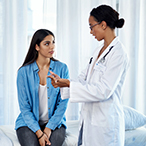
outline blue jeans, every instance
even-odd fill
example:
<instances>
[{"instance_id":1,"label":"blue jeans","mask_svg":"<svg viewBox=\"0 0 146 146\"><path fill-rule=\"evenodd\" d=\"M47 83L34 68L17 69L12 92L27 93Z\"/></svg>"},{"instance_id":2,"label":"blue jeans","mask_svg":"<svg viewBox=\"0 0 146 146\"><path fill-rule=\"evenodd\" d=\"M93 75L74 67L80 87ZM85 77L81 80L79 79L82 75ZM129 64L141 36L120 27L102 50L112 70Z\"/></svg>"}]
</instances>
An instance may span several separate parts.
<instances>
[{"instance_id":1,"label":"blue jeans","mask_svg":"<svg viewBox=\"0 0 146 146\"><path fill-rule=\"evenodd\" d=\"M40 146L39 143L38 139L35 133L26 126L25 127L21 127L16 130L16 132L19 142L21 146ZM50 139L51 145L52 146L62 146L63 143L65 139L66 131L66 130L64 126L59 127L61 128L57 128L53 131L52 132L49 141ZM41 130L44 130L45 126L43 126L42 125Z\"/></svg>"}]
</instances>

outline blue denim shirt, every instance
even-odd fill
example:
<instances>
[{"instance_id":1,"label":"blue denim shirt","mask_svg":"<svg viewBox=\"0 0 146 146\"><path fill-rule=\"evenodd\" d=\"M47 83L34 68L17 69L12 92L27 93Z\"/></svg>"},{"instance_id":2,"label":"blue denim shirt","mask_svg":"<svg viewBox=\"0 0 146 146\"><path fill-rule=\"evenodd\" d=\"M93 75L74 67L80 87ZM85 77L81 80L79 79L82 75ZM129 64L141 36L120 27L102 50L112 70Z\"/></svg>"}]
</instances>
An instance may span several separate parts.
<instances>
[{"instance_id":1,"label":"blue denim shirt","mask_svg":"<svg viewBox=\"0 0 146 146\"><path fill-rule=\"evenodd\" d=\"M18 128L23 126L27 126L34 132L35 132L40 129L39 122L38 124L39 118L39 92L38 94L39 88L39 83L40 81L38 73L39 71L36 61L33 63L22 67L18 70L17 79L17 84L18 100L20 109L20 113L16 121L15 125L15 129L19 129ZM47 127L53 130L57 127L61 127L62 123L66 128L66 123L65 112L67 107L68 99L63 100L61 99L60 88L54 88L51 84L51 79L47 77L47 86L48 106L48 114L49 120L46 126ZM64 78L68 79L69 77L69 72L67 67L66 64L60 62L51 60L49 70L53 71L54 73L58 75L62 78ZM48 75L50 75L50 72L48 72Z\"/></svg>"}]
</instances>

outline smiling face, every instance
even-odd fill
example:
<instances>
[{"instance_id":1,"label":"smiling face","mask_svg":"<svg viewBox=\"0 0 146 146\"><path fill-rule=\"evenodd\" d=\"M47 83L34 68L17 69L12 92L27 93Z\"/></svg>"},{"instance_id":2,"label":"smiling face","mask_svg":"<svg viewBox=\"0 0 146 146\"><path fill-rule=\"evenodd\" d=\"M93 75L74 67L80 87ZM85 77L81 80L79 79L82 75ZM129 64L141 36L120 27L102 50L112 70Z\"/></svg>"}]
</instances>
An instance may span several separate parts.
<instances>
[{"instance_id":1,"label":"smiling face","mask_svg":"<svg viewBox=\"0 0 146 146\"><path fill-rule=\"evenodd\" d=\"M89 23L91 31L90 32L94 37L95 35L95 39L98 39L96 40L101 41L103 38L104 40L104 34L103 23L105 22L98 23L100 22L95 21L94 17L92 16L90 16L89 19Z\"/></svg>"},{"instance_id":2,"label":"smiling face","mask_svg":"<svg viewBox=\"0 0 146 146\"><path fill-rule=\"evenodd\" d=\"M36 44L36 49L38 52L38 57L48 58L52 58L54 53L55 45L55 41L53 36L51 35L46 36L42 41L41 41L39 46L37 45Z\"/></svg>"}]
</instances>

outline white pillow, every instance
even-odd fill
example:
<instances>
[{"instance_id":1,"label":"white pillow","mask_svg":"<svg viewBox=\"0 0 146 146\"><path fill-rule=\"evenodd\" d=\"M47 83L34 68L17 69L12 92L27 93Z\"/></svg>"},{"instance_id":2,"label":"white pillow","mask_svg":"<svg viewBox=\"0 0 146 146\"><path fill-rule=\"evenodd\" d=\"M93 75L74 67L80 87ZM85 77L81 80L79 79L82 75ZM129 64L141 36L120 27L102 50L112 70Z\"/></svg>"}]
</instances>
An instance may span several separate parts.
<instances>
[{"instance_id":1,"label":"white pillow","mask_svg":"<svg viewBox=\"0 0 146 146\"><path fill-rule=\"evenodd\" d=\"M144 126L146 123L146 116L145 115L130 107L125 105L123 105L123 109L125 117L125 130L130 130L135 129L139 127Z\"/></svg>"},{"instance_id":2,"label":"white pillow","mask_svg":"<svg viewBox=\"0 0 146 146\"><path fill-rule=\"evenodd\" d=\"M138 128L134 130L129 130L125 131L125 142L124 146L146 146L146 128L142 127Z\"/></svg>"},{"instance_id":3,"label":"white pillow","mask_svg":"<svg viewBox=\"0 0 146 146\"><path fill-rule=\"evenodd\" d=\"M2 130L0 130L0 146L13 146L13 145L10 139L4 134Z\"/></svg>"}]
</instances>

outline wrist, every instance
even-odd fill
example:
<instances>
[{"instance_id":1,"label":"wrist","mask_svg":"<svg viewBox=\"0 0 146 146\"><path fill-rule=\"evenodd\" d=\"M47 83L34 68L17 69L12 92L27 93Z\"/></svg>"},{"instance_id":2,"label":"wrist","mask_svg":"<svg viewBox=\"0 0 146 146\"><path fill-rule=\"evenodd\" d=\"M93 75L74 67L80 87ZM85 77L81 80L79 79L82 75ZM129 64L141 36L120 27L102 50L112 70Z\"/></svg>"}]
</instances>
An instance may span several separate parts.
<instances>
[{"instance_id":1,"label":"wrist","mask_svg":"<svg viewBox=\"0 0 146 146\"><path fill-rule=\"evenodd\" d=\"M39 136L38 139L41 139L44 135L44 133L41 133L43 134Z\"/></svg>"},{"instance_id":2,"label":"wrist","mask_svg":"<svg viewBox=\"0 0 146 146\"><path fill-rule=\"evenodd\" d=\"M48 138L48 135L45 131L44 133Z\"/></svg>"},{"instance_id":3,"label":"wrist","mask_svg":"<svg viewBox=\"0 0 146 146\"><path fill-rule=\"evenodd\" d=\"M38 138L38 139L42 136L43 136L44 133L40 130L39 129L36 133L36 134Z\"/></svg>"},{"instance_id":4,"label":"wrist","mask_svg":"<svg viewBox=\"0 0 146 146\"><path fill-rule=\"evenodd\" d=\"M45 135L49 138L51 134L51 129L46 127L45 127L44 131L43 131Z\"/></svg>"},{"instance_id":5,"label":"wrist","mask_svg":"<svg viewBox=\"0 0 146 146\"><path fill-rule=\"evenodd\" d=\"M69 79L67 83L68 87L70 87L70 83Z\"/></svg>"}]
</instances>

